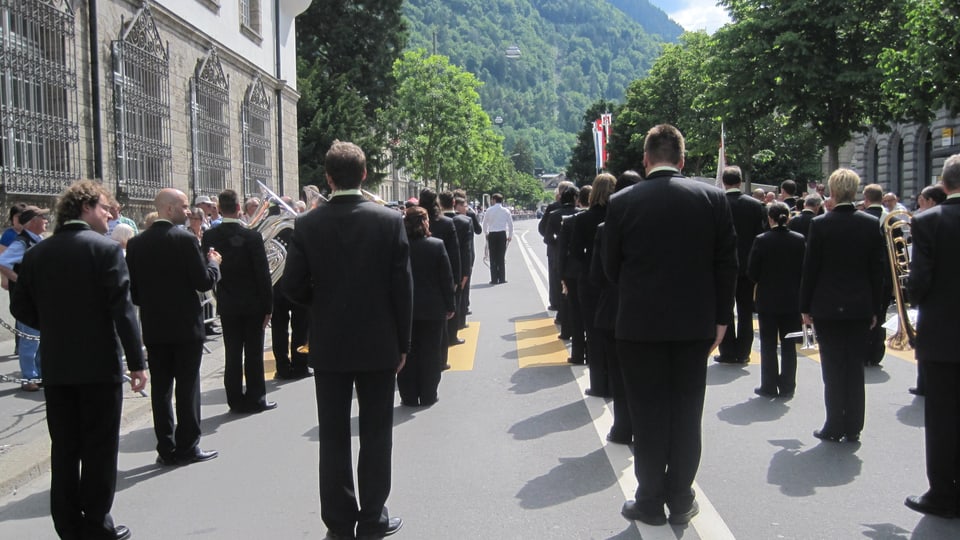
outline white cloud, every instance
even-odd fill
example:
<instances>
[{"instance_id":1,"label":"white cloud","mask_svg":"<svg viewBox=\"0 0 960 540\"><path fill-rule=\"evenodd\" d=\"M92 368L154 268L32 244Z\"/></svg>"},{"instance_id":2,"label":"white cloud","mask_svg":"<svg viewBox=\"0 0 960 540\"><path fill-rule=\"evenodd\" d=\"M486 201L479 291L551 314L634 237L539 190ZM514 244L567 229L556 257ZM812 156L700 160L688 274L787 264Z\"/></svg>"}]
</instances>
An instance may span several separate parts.
<instances>
[{"instance_id":1,"label":"white cloud","mask_svg":"<svg viewBox=\"0 0 960 540\"><path fill-rule=\"evenodd\" d=\"M725 9L717 6L717 0L650 0L652 4L656 5L666 13L686 30L690 31L705 30L711 35L717 28L731 21Z\"/></svg>"},{"instance_id":2,"label":"white cloud","mask_svg":"<svg viewBox=\"0 0 960 540\"><path fill-rule=\"evenodd\" d=\"M667 12L669 16L686 30L690 31L705 30L710 34L714 33L717 29L730 21L727 11L716 5L715 0L689 0L682 8Z\"/></svg>"}]
</instances>

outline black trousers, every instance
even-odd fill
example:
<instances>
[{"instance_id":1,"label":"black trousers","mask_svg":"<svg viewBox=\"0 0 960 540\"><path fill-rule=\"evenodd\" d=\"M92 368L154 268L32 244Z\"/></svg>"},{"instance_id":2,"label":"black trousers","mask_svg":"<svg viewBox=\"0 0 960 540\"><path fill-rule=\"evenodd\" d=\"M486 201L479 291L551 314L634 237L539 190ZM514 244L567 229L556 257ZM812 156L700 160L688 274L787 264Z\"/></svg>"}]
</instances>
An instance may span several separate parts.
<instances>
[{"instance_id":1,"label":"black trousers","mask_svg":"<svg viewBox=\"0 0 960 540\"><path fill-rule=\"evenodd\" d=\"M275 285L273 298L274 298L271 326L272 349L276 362L276 372L282 376L298 373L305 373L308 368L308 354L297 352L297 348L308 343L309 321L309 309L290 302L284 294Z\"/></svg>"},{"instance_id":2,"label":"black trousers","mask_svg":"<svg viewBox=\"0 0 960 540\"><path fill-rule=\"evenodd\" d=\"M487 240L489 252L490 263L491 283L505 283L505 257L507 244L506 239L506 231L500 231L498 232L491 232L487 234Z\"/></svg>"},{"instance_id":3,"label":"black trousers","mask_svg":"<svg viewBox=\"0 0 960 540\"><path fill-rule=\"evenodd\" d=\"M402 403L409 405L429 405L436 402L443 364L442 353L446 346L443 342L444 320L414 320L412 325L411 346L404 368L397 375L397 384Z\"/></svg>"},{"instance_id":4,"label":"black trousers","mask_svg":"<svg viewBox=\"0 0 960 540\"><path fill-rule=\"evenodd\" d=\"M597 303L599 298L600 289L592 284L588 278L582 276L578 281L577 289L582 323L586 339L587 360L589 365L590 388L602 395L611 395L610 375L607 358L607 348L600 343L600 337L595 324Z\"/></svg>"},{"instance_id":5,"label":"black trousers","mask_svg":"<svg viewBox=\"0 0 960 540\"><path fill-rule=\"evenodd\" d=\"M777 313L759 313L758 317L760 341L761 371L761 389L772 394L787 394L795 392L796 382L797 356L795 339L785 339L786 334L801 330L802 323L800 313L781 314ZM781 351L779 361L777 355L778 340Z\"/></svg>"},{"instance_id":6,"label":"black trousers","mask_svg":"<svg viewBox=\"0 0 960 540\"><path fill-rule=\"evenodd\" d=\"M224 382L228 406L235 410L244 410L254 406L265 400L266 390L265 385L263 344L265 335L263 324L266 314L220 314L223 335L225 359ZM243 387L244 377L246 381L246 392Z\"/></svg>"},{"instance_id":7,"label":"black trousers","mask_svg":"<svg viewBox=\"0 0 960 540\"><path fill-rule=\"evenodd\" d=\"M816 318L814 322L820 352L826 414L826 419L822 429L824 433L834 436L849 435L860 435L864 425L865 396L864 363L870 331L870 320L831 320Z\"/></svg>"},{"instance_id":8,"label":"black trousers","mask_svg":"<svg viewBox=\"0 0 960 540\"><path fill-rule=\"evenodd\" d=\"M927 494L937 506L955 509L960 502L960 363L926 362L926 396L924 401L926 462L927 474L930 489Z\"/></svg>"},{"instance_id":9,"label":"black trousers","mask_svg":"<svg viewBox=\"0 0 960 540\"><path fill-rule=\"evenodd\" d=\"M446 326L447 342L448 345L453 345L456 340L459 339L457 334L460 327L459 321L460 311L459 313L460 300L462 292L459 287L459 282L454 294L454 301L456 308L454 317L445 321Z\"/></svg>"},{"instance_id":10,"label":"black trousers","mask_svg":"<svg viewBox=\"0 0 960 540\"><path fill-rule=\"evenodd\" d=\"M465 284L458 298L457 313L458 329L466 328L466 324L467 311L469 311L469 296L471 280L471 276L468 276Z\"/></svg>"},{"instance_id":11,"label":"black trousers","mask_svg":"<svg viewBox=\"0 0 960 540\"><path fill-rule=\"evenodd\" d=\"M867 354L864 360L865 364L875 366L880 364L885 356L886 342L887 336L886 329L882 327L886 319L886 313L890 302L886 300L876 314L877 320L877 324L873 329L869 331L867 345Z\"/></svg>"},{"instance_id":12,"label":"black trousers","mask_svg":"<svg viewBox=\"0 0 960 540\"><path fill-rule=\"evenodd\" d=\"M151 388L151 400L158 454L166 458L191 456L198 448L200 436L200 396L199 369L202 356L202 341L192 343L178 344L147 345ZM175 393L176 399L176 423L172 401Z\"/></svg>"},{"instance_id":13,"label":"black trousers","mask_svg":"<svg viewBox=\"0 0 960 540\"><path fill-rule=\"evenodd\" d=\"M624 382L624 377L621 369L614 330L597 327L597 346L600 350L600 355L604 358L608 368L610 389L613 397L613 423L609 434L614 438L620 440L631 440L633 432L633 427ZM594 352L592 347L591 352L591 362Z\"/></svg>"},{"instance_id":14,"label":"black trousers","mask_svg":"<svg viewBox=\"0 0 960 540\"><path fill-rule=\"evenodd\" d=\"M742 275L737 278L736 289L736 325L734 326L734 319L732 311L728 319L728 327L718 349L719 354L722 360L731 362L736 361L742 362L749 359L754 338L753 321L754 301L753 297L754 291L754 283L747 277Z\"/></svg>"},{"instance_id":15,"label":"black trousers","mask_svg":"<svg viewBox=\"0 0 960 540\"><path fill-rule=\"evenodd\" d=\"M119 432L122 407L122 385L118 383L68 386L46 386L45 391L47 424L51 440L51 481L50 496L51 514L57 534L63 539L115 539L114 522L110 514L116 487Z\"/></svg>"},{"instance_id":16,"label":"black trousers","mask_svg":"<svg viewBox=\"0 0 960 540\"><path fill-rule=\"evenodd\" d=\"M634 342L617 340L617 349L633 426L634 439L635 471L638 482L636 501L641 510L653 513L662 512L665 503L673 513L687 511L695 498L692 485L699 467L701 452L701 426L706 384L706 361L712 341L708 340L681 342Z\"/></svg>"},{"instance_id":17,"label":"black trousers","mask_svg":"<svg viewBox=\"0 0 960 540\"><path fill-rule=\"evenodd\" d=\"M568 278L563 281L566 283L568 293L565 298L565 307L564 318L561 332L571 337L571 357L574 362L582 363L587 359L586 340L582 310L581 310L578 278Z\"/></svg>"},{"instance_id":18,"label":"black trousers","mask_svg":"<svg viewBox=\"0 0 960 540\"><path fill-rule=\"evenodd\" d=\"M385 503L391 488L391 465L394 391L396 378L393 370L362 372L336 372L315 370L315 378L319 431L319 485L321 518L330 531L343 534L353 533L355 524L357 534L369 534L386 526L388 519ZM357 467L357 485L355 489L351 444L351 406L355 386L359 410L359 453Z\"/></svg>"}]
</instances>

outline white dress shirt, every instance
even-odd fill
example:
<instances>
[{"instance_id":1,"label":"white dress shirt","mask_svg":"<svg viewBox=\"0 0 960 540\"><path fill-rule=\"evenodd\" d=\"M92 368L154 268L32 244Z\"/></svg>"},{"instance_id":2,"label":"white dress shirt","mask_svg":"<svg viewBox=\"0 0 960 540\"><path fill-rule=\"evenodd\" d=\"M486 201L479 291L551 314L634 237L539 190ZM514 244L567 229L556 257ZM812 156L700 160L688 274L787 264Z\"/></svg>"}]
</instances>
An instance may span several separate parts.
<instances>
[{"instance_id":1,"label":"white dress shirt","mask_svg":"<svg viewBox=\"0 0 960 540\"><path fill-rule=\"evenodd\" d=\"M511 212L498 203L487 209L483 216L482 225L483 230L488 233L495 232L506 232L508 240L513 236L513 225Z\"/></svg>"}]
</instances>

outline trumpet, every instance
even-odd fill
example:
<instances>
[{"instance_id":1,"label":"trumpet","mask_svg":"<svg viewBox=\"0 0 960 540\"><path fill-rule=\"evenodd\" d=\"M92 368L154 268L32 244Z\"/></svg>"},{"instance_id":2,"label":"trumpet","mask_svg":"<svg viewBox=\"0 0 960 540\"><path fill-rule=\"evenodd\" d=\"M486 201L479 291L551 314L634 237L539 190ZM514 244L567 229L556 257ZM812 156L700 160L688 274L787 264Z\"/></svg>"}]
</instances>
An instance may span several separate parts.
<instances>
[{"instance_id":1,"label":"trumpet","mask_svg":"<svg viewBox=\"0 0 960 540\"><path fill-rule=\"evenodd\" d=\"M912 350L914 341L916 337L916 331L910 319L907 307L906 283L910 274L910 263L912 244L912 237L910 233L910 220L912 216L909 212L901 210L891 212L884 217L881 224L886 244L887 253L898 317L898 327L894 335L887 339L887 346L895 350Z\"/></svg>"},{"instance_id":2,"label":"trumpet","mask_svg":"<svg viewBox=\"0 0 960 540\"><path fill-rule=\"evenodd\" d=\"M801 350L810 350L818 348L814 329L812 325L803 324L801 331L788 333L784 337L787 339L791 339L802 338Z\"/></svg>"}]
</instances>

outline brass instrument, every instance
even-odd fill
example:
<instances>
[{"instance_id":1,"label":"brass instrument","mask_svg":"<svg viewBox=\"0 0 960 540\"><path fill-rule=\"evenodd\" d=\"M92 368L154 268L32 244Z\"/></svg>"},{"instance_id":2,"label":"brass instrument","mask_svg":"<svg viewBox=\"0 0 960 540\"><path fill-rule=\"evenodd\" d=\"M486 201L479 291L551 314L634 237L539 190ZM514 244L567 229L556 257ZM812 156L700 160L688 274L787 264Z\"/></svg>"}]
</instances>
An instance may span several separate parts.
<instances>
[{"instance_id":1,"label":"brass instrument","mask_svg":"<svg viewBox=\"0 0 960 540\"><path fill-rule=\"evenodd\" d=\"M887 346L895 350L912 350L916 335L916 331L909 317L907 306L907 300L905 287L910 273L910 263L912 243L912 237L910 233L910 212L903 210L898 210L888 213L882 220L881 225L886 243L887 252L898 316L898 327L895 333L886 342Z\"/></svg>"},{"instance_id":2,"label":"brass instrument","mask_svg":"<svg viewBox=\"0 0 960 540\"><path fill-rule=\"evenodd\" d=\"M783 337L786 339L791 339L802 338L801 350L810 350L818 348L814 329L812 325L802 324L802 328L801 331L788 333Z\"/></svg>"},{"instance_id":3,"label":"brass instrument","mask_svg":"<svg viewBox=\"0 0 960 540\"><path fill-rule=\"evenodd\" d=\"M266 252L272 283L276 284L282 275L287 254L286 248L277 238L280 232L293 228L297 212L287 204L274 192L261 182L257 181L262 193L260 206L248 223L249 228L255 230L261 234ZM269 210L274 203L280 208L280 213L273 213Z\"/></svg>"}]
</instances>

